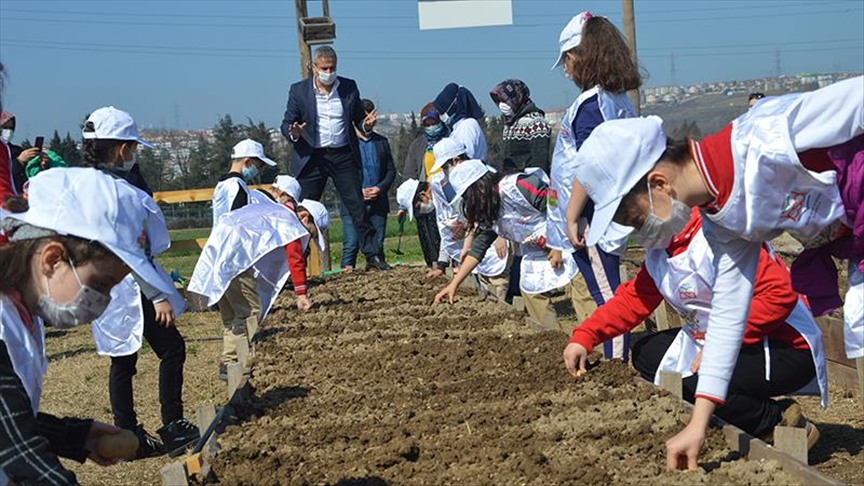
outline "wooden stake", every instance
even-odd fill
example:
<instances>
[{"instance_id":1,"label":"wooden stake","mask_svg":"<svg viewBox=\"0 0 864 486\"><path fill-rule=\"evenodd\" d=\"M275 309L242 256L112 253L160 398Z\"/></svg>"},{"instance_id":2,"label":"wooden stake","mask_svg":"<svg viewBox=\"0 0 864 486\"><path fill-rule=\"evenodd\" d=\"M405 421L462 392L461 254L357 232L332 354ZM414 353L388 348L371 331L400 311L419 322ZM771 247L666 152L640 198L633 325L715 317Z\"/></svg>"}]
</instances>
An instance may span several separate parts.
<instances>
[{"instance_id":1,"label":"wooden stake","mask_svg":"<svg viewBox=\"0 0 864 486\"><path fill-rule=\"evenodd\" d=\"M188 486L188 480L184 464L184 462L173 462L161 468L162 484L166 486Z\"/></svg>"},{"instance_id":2,"label":"wooden stake","mask_svg":"<svg viewBox=\"0 0 864 486\"><path fill-rule=\"evenodd\" d=\"M247 339L239 339L237 344L236 351L237 355L238 363L241 367L244 371L247 368L249 356L249 345Z\"/></svg>"},{"instance_id":3,"label":"wooden stake","mask_svg":"<svg viewBox=\"0 0 864 486\"><path fill-rule=\"evenodd\" d=\"M776 426L773 433L774 439L774 447L778 450L796 459L804 464L808 464L808 458L807 435L806 429L798 427L794 427Z\"/></svg>"},{"instance_id":4,"label":"wooden stake","mask_svg":"<svg viewBox=\"0 0 864 486\"><path fill-rule=\"evenodd\" d=\"M859 398L864 402L864 358L858 358L854 361L856 361L857 374L859 389Z\"/></svg>"},{"instance_id":5,"label":"wooden stake","mask_svg":"<svg viewBox=\"0 0 864 486\"><path fill-rule=\"evenodd\" d=\"M196 408L196 416L199 433L203 435L214 419L216 415L216 410L214 404L199 404Z\"/></svg>"},{"instance_id":6,"label":"wooden stake","mask_svg":"<svg viewBox=\"0 0 864 486\"><path fill-rule=\"evenodd\" d=\"M230 400L239 386L243 378L243 374L244 366L239 363L232 363L227 366L228 380L228 399Z\"/></svg>"},{"instance_id":7,"label":"wooden stake","mask_svg":"<svg viewBox=\"0 0 864 486\"><path fill-rule=\"evenodd\" d=\"M525 311L525 305L524 300L522 297L518 296L514 296L512 300L512 307L516 310L522 312L520 311Z\"/></svg>"},{"instance_id":8,"label":"wooden stake","mask_svg":"<svg viewBox=\"0 0 864 486\"><path fill-rule=\"evenodd\" d=\"M668 391L678 398L683 398L683 384L682 375L679 373L671 371L660 371L660 388Z\"/></svg>"}]
</instances>

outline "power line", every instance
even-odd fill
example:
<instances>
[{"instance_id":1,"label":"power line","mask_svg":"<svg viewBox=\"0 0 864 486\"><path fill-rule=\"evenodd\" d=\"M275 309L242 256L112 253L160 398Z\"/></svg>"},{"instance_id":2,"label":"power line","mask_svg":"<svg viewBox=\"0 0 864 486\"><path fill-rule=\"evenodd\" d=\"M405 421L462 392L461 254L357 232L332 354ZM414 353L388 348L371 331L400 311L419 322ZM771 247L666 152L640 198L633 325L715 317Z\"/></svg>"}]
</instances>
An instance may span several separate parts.
<instances>
[{"instance_id":1,"label":"power line","mask_svg":"<svg viewBox=\"0 0 864 486\"><path fill-rule=\"evenodd\" d=\"M68 22L101 25L120 25L127 26L131 25L196 28L212 27L227 28L258 28L295 29L290 23L277 25L228 23L202 23L139 21L121 20L35 18L31 17L12 17L4 16L3 20L16 22L57 23L70 23ZM857 12L864 12L864 8L849 8L840 10L818 10L803 12L776 12L761 14L748 13L745 18L770 18L827 15ZM654 24L727 20L742 20L741 14L727 17L708 17L652 19L640 20L640 24ZM340 22L338 26L339 29L368 29L372 28L385 29L418 29L417 25L396 24L380 25L346 25ZM515 24L503 27L517 28L560 27L559 22L553 23L537 23ZM117 16L134 14L116 14ZM861 3L855 5L861 7ZM231 17L225 17L226 21Z\"/></svg>"}]
</instances>

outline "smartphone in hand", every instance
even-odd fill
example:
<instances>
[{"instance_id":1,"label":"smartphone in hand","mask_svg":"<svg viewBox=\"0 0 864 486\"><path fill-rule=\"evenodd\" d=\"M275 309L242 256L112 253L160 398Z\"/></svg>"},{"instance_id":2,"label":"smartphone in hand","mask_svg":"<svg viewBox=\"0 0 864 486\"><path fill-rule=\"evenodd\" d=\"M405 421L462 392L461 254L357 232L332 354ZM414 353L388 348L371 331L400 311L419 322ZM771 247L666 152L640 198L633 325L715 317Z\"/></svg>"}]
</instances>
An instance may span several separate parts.
<instances>
[{"instance_id":1,"label":"smartphone in hand","mask_svg":"<svg viewBox=\"0 0 864 486\"><path fill-rule=\"evenodd\" d=\"M34 147L38 149L41 154L43 152L44 138L43 136L37 136L35 140Z\"/></svg>"}]
</instances>

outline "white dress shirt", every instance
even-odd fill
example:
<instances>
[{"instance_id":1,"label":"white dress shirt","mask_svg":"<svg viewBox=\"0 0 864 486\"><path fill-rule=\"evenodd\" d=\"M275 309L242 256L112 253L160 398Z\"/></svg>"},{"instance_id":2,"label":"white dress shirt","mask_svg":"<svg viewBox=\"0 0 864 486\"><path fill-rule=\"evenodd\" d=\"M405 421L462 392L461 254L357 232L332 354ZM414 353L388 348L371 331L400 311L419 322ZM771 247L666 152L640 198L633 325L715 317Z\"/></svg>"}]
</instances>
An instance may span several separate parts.
<instances>
[{"instance_id":1,"label":"white dress shirt","mask_svg":"<svg viewBox=\"0 0 864 486\"><path fill-rule=\"evenodd\" d=\"M342 104L338 94L339 79L337 78L329 93L319 90L313 79L318 117L318 138L315 144L315 148L336 148L344 146L348 144L348 136L347 129L350 125L344 118L344 112Z\"/></svg>"}]
</instances>

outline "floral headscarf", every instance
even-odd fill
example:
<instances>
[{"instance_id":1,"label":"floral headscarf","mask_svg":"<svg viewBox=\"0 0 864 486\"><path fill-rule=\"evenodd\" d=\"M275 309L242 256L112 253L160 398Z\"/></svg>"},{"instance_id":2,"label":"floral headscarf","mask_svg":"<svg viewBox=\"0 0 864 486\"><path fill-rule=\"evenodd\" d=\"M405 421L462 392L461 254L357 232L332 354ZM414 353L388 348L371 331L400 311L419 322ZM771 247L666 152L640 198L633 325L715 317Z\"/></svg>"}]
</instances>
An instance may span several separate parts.
<instances>
[{"instance_id":1,"label":"floral headscarf","mask_svg":"<svg viewBox=\"0 0 864 486\"><path fill-rule=\"evenodd\" d=\"M505 117L506 122L510 123L518 116L521 108L530 102L530 91L526 84L518 79L507 79L496 85L490 92L490 97L496 105L503 102L510 106L512 110L512 114Z\"/></svg>"}]
</instances>

